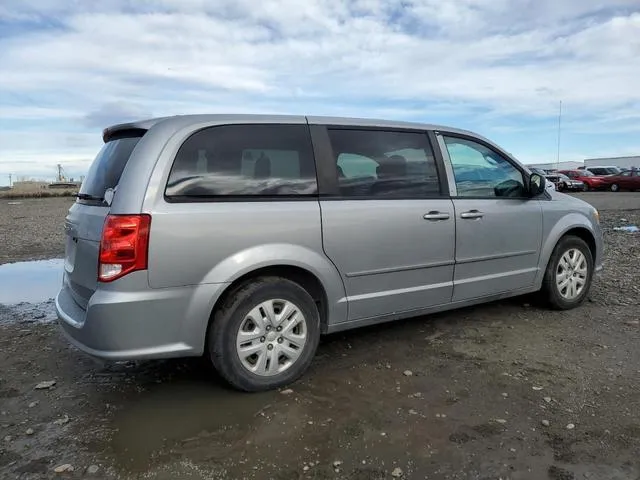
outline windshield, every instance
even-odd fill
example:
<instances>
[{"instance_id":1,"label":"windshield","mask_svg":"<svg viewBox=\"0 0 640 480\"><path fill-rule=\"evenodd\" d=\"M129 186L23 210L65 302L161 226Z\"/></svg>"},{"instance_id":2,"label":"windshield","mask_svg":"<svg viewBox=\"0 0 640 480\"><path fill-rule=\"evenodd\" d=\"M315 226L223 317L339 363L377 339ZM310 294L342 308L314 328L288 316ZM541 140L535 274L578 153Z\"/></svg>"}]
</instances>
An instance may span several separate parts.
<instances>
[{"instance_id":1,"label":"windshield","mask_svg":"<svg viewBox=\"0 0 640 480\"><path fill-rule=\"evenodd\" d=\"M112 140L105 143L93 162L89 170L86 178L81 187L79 195L87 200L102 200L107 189L116 187L133 150L141 137L136 136Z\"/></svg>"}]
</instances>

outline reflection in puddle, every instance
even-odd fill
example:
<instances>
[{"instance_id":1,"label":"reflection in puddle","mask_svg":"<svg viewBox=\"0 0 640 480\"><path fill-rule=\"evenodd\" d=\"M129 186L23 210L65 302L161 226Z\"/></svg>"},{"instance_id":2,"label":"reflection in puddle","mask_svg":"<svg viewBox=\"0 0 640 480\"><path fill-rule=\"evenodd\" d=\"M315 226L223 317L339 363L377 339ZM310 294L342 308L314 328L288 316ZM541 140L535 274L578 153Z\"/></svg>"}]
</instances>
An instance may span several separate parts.
<instances>
[{"instance_id":1,"label":"reflection in puddle","mask_svg":"<svg viewBox=\"0 0 640 480\"><path fill-rule=\"evenodd\" d=\"M263 409L273 403L279 394L275 392L248 394L221 387L210 381L179 381L160 384L150 392L137 398L135 402L126 404L116 416L114 426L116 430L112 445L120 466L132 470L146 469L154 453L198 436L223 429L233 428L236 433L250 427L256 415Z\"/></svg>"},{"instance_id":2,"label":"reflection in puddle","mask_svg":"<svg viewBox=\"0 0 640 480\"><path fill-rule=\"evenodd\" d=\"M61 285L64 268L64 259L52 259L39 261L22 262L0 265L0 304L11 305L22 303L40 303L45 302L55 297Z\"/></svg>"}]
</instances>

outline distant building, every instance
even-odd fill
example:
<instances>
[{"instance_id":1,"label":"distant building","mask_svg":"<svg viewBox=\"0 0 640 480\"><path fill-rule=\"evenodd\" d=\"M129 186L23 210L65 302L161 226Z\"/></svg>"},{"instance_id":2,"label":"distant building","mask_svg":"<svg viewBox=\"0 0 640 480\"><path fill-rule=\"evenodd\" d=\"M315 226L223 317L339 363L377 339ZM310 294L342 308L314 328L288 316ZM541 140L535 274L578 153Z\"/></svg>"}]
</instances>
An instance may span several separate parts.
<instances>
[{"instance_id":1,"label":"distant building","mask_svg":"<svg viewBox=\"0 0 640 480\"><path fill-rule=\"evenodd\" d=\"M640 168L640 156L628 156L626 157L609 157L597 158L585 159L584 163L586 167L607 166L614 166L624 168L634 168L632 167Z\"/></svg>"},{"instance_id":2,"label":"distant building","mask_svg":"<svg viewBox=\"0 0 640 480\"><path fill-rule=\"evenodd\" d=\"M27 193L36 192L40 190L48 188L48 182L37 181L29 180L23 181L17 181L13 182L13 191L23 193L21 192Z\"/></svg>"},{"instance_id":3,"label":"distant building","mask_svg":"<svg viewBox=\"0 0 640 480\"><path fill-rule=\"evenodd\" d=\"M583 167L586 165L582 162L570 161L566 161L564 162L551 162L545 163L527 164L526 167L534 167L539 168L543 170L572 170L580 168L578 167Z\"/></svg>"}]
</instances>

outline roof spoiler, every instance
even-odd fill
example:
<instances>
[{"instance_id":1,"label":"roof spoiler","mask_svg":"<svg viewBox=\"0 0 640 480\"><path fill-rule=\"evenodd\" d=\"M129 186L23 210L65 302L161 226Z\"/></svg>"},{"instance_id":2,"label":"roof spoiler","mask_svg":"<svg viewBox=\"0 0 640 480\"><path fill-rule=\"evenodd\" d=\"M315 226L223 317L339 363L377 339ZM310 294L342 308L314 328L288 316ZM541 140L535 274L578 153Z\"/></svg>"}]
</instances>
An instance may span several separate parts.
<instances>
[{"instance_id":1,"label":"roof spoiler","mask_svg":"<svg viewBox=\"0 0 640 480\"><path fill-rule=\"evenodd\" d=\"M159 117L157 118L113 125L108 127L103 130L102 135L103 141L105 142L119 138L141 136L153 126L168 117Z\"/></svg>"}]
</instances>

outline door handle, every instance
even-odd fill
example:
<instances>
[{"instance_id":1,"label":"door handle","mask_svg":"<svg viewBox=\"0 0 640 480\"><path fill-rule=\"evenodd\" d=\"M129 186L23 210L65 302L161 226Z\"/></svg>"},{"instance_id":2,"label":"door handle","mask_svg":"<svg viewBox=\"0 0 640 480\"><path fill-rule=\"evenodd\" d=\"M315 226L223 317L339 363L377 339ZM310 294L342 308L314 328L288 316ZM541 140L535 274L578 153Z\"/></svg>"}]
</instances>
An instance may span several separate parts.
<instances>
[{"instance_id":1,"label":"door handle","mask_svg":"<svg viewBox=\"0 0 640 480\"><path fill-rule=\"evenodd\" d=\"M466 219L476 219L481 218L485 215L483 213L477 210L470 210L472 211L465 212L460 215L461 218Z\"/></svg>"},{"instance_id":2,"label":"door handle","mask_svg":"<svg viewBox=\"0 0 640 480\"><path fill-rule=\"evenodd\" d=\"M423 216L424 219L427 220L433 221L446 220L450 218L450 215L447 213L443 213L436 211L431 211Z\"/></svg>"}]
</instances>

